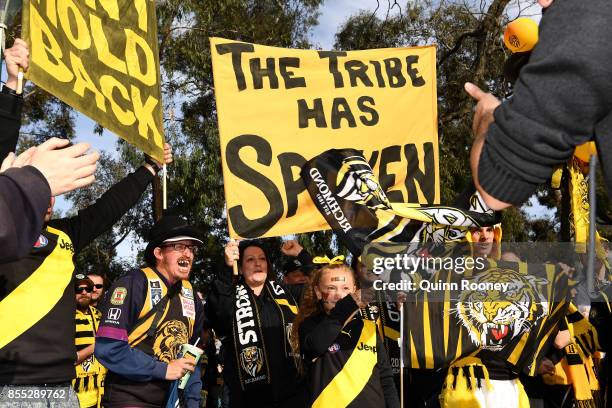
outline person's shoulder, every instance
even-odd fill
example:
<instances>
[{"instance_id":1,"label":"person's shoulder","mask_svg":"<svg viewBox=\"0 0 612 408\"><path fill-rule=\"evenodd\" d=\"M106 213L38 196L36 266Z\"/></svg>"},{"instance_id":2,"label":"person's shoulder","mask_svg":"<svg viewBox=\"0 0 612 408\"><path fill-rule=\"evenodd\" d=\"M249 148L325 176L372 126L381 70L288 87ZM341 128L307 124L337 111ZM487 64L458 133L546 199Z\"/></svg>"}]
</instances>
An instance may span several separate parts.
<instances>
[{"instance_id":1,"label":"person's shoulder","mask_svg":"<svg viewBox=\"0 0 612 408\"><path fill-rule=\"evenodd\" d=\"M146 277L139 269L130 269L114 281L106 292L103 300L100 304L100 312L104 315L109 307L115 307L130 304L135 300L137 304L142 300L145 293Z\"/></svg>"},{"instance_id":2,"label":"person's shoulder","mask_svg":"<svg viewBox=\"0 0 612 408\"><path fill-rule=\"evenodd\" d=\"M147 279L143 272L139 269L133 269L129 270L114 281L111 285L107 293L110 298L124 298L135 289L142 289L146 283Z\"/></svg>"}]
</instances>

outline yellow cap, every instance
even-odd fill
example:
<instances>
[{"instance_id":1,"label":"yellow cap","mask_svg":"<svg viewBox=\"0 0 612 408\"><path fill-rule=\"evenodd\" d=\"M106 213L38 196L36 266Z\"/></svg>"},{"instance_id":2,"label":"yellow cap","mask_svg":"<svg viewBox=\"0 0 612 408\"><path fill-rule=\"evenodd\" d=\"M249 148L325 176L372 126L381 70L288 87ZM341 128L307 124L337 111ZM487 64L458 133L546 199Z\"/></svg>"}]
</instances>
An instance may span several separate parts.
<instances>
[{"instance_id":1,"label":"yellow cap","mask_svg":"<svg viewBox=\"0 0 612 408\"><path fill-rule=\"evenodd\" d=\"M532 50L538 42L538 24L532 19L525 17L520 17L508 24L504 32L504 43L508 49L510 49L513 53L520 52L527 52Z\"/></svg>"},{"instance_id":2,"label":"yellow cap","mask_svg":"<svg viewBox=\"0 0 612 408\"><path fill-rule=\"evenodd\" d=\"M597 155L596 145L592 140L576 147L574 154L576 157L586 163L589 163L591 155Z\"/></svg>"}]
</instances>

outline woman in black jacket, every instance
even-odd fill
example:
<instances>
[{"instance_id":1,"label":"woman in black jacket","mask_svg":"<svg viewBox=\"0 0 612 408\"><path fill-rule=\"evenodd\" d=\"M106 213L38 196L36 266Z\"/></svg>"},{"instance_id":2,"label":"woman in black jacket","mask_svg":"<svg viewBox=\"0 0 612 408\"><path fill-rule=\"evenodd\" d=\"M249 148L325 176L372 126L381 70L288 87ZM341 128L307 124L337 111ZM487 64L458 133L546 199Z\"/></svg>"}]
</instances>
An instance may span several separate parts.
<instances>
[{"instance_id":1,"label":"woman in black jacket","mask_svg":"<svg viewBox=\"0 0 612 408\"><path fill-rule=\"evenodd\" d=\"M310 382L310 403L312 407L320 408L333 407L349 407L362 408L376 407L399 408L400 404L393 380L393 375L383 343L374 321L363 318L357 301L360 297L354 273L346 264L327 264L311 275L311 281L304 293L304 298L294 328L294 340L299 333L299 345L294 341L294 349L299 349L304 359Z\"/></svg>"},{"instance_id":2,"label":"woman in black jacket","mask_svg":"<svg viewBox=\"0 0 612 408\"><path fill-rule=\"evenodd\" d=\"M280 285L271 279L272 268L264 246L259 241L244 241L239 244L231 241L225 248L226 267L213 283L206 304L206 314L210 323L223 342L223 373L230 407L303 407L305 403L305 386L298 379L294 356L288 338L298 306L296 301L301 295L300 287ZM234 286L231 281L233 261L238 261L240 277Z\"/></svg>"}]
</instances>

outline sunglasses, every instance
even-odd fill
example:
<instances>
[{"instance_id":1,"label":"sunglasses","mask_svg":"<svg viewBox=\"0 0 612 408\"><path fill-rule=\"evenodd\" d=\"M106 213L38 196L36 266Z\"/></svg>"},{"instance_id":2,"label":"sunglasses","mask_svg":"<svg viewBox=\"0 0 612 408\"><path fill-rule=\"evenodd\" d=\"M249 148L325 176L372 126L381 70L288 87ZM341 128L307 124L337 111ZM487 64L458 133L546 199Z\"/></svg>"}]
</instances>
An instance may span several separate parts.
<instances>
[{"instance_id":1,"label":"sunglasses","mask_svg":"<svg viewBox=\"0 0 612 408\"><path fill-rule=\"evenodd\" d=\"M92 287L78 287L76 288L75 289L75 293L78 294L82 293L84 290L86 293L90 293L94 290L93 289Z\"/></svg>"},{"instance_id":2,"label":"sunglasses","mask_svg":"<svg viewBox=\"0 0 612 408\"><path fill-rule=\"evenodd\" d=\"M105 286L102 284L94 284L94 288L97 289L101 289Z\"/></svg>"}]
</instances>

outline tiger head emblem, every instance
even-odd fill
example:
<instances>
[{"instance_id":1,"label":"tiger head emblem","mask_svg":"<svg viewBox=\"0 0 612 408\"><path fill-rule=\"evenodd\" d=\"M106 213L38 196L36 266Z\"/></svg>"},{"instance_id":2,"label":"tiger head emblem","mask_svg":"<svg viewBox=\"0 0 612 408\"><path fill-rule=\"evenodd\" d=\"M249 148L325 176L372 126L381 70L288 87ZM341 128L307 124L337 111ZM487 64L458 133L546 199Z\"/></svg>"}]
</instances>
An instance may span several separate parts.
<instances>
[{"instance_id":1,"label":"tiger head emblem","mask_svg":"<svg viewBox=\"0 0 612 408\"><path fill-rule=\"evenodd\" d=\"M182 321L176 320L170 320L163 323L157 330L153 347L154 354L160 361L168 363L177 358L180 348L182 344L188 343L188 330L186 325Z\"/></svg>"},{"instance_id":2,"label":"tiger head emblem","mask_svg":"<svg viewBox=\"0 0 612 408\"><path fill-rule=\"evenodd\" d=\"M253 377L257 375L261 369L263 365L263 361L261 349L256 346L251 346L246 348L241 352L240 357L240 362L243 369L247 372Z\"/></svg>"},{"instance_id":3,"label":"tiger head emblem","mask_svg":"<svg viewBox=\"0 0 612 408\"><path fill-rule=\"evenodd\" d=\"M513 339L523 333L528 331L542 318L548 314L548 304L542 294L546 280L507 269L489 269L470 280L475 283L508 283L507 291L490 290L462 291L460 298L453 311L463 326L468 330L471 340L478 346L491 351L499 351Z\"/></svg>"},{"instance_id":4,"label":"tiger head emblem","mask_svg":"<svg viewBox=\"0 0 612 408\"><path fill-rule=\"evenodd\" d=\"M427 213L431 218L431 222L425 223L419 232L415 235L414 240L419 240L422 242L430 242L442 245L448 243L453 243L465 241L469 226L472 222L463 213L452 208L437 208ZM474 212L489 214L494 213L486 204L480 195L477 191L470 196L468 210ZM448 223L454 225L446 225Z\"/></svg>"},{"instance_id":5,"label":"tiger head emblem","mask_svg":"<svg viewBox=\"0 0 612 408\"><path fill-rule=\"evenodd\" d=\"M378 182L368 162L359 156L349 156L343 160L343 164L338 172L336 183L339 191L338 196L346 200L356 202L372 208L386 208L390 207L388 199L385 193Z\"/></svg>"}]
</instances>

